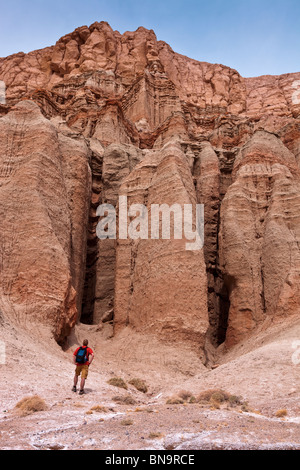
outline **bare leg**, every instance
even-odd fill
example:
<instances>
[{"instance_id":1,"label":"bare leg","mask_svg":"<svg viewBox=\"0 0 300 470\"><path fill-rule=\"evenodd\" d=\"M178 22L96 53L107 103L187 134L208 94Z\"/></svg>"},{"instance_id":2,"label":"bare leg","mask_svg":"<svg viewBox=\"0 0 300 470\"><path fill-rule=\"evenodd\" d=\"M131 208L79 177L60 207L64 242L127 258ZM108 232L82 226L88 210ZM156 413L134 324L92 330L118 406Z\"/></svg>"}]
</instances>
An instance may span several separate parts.
<instances>
[{"instance_id":1,"label":"bare leg","mask_svg":"<svg viewBox=\"0 0 300 470\"><path fill-rule=\"evenodd\" d=\"M75 373L74 380L74 385L76 388L78 381L78 377Z\"/></svg>"},{"instance_id":2,"label":"bare leg","mask_svg":"<svg viewBox=\"0 0 300 470\"><path fill-rule=\"evenodd\" d=\"M85 379L83 378L81 379L80 390L82 390L83 392L85 384Z\"/></svg>"}]
</instances>

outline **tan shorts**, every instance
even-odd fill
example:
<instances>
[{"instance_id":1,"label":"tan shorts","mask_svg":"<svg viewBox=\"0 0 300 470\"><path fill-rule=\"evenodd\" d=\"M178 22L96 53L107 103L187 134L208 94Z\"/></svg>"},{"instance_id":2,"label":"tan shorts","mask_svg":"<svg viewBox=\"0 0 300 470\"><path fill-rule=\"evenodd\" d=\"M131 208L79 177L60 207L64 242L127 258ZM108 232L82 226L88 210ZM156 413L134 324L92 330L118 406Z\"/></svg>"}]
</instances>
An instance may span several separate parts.
<instances>
[{"instance_id":1,"label":"tan shorts","mask_svg":"<svg viewBox=\"0 0 300 470\"><path fill-rule=\"evenodd\" d=\"M87 379L88 375L89 367L88 365L77 365L75 373L78 378L81 375L82 378Z\"/></svg>"}]
</instances>

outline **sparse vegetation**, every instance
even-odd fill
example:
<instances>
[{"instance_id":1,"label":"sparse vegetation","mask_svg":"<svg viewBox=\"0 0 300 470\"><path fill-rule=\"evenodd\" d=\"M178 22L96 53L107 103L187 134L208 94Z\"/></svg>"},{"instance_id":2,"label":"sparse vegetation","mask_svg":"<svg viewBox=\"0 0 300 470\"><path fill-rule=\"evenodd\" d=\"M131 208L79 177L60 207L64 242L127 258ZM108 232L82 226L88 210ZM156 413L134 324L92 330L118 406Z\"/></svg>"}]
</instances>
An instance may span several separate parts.
<instances>
[{"instance_id":1,"label":"sparse vegetation","mask_svg":"<svg viewBox=\"0 0 300 470\"><path fill-rule=\"evenodd\" d=\"M248 405L247 403L243 403L241 406L241 411L246 412L250 412L251 410Z\"/></svg>"},{"instance_id":2,"label":"sparse vegetation","mask_svg":"<svg viewBox=\"0 0 300 470\"><path fill-rule=\"evenodd\" d=\"M205 403L203 404L210 403L219 403L219 404L225 401L228 401L230 395L222 390L216 389L210 389L200 393L196 398L197 403Z\"/></svg>"},{"instance_id":3,"label":"sparse vegetation","mask_svg":"<svg viewBox=\"0 0 300 470\"><path fill-rule=\"evenodd\" d=\"M210 408L211 410L215 410L220 409L220 403L216 401L210 401Z\"/></svg>"},{"instance_id":4,"label":"sparse vegetation","mask_svg":"<svg viewBox=\"0 0 300 470\"><path fill-rule=\"evenodd\" d=\"M286 409L281 409L279 410L275 413L275 415L276 417L281 418L287 416L287 414L288 414Z\"/></svg>"},{"instance_id":5,"label":"sparse vegetation","mask_svg":"<svg viewBox=\"0 0 300 470\"><path fill-rule=\"evenodd\" d=\"M132 397L129 395L124 396L124 395L113 396L112 400L119 404L124 405L134 405L136 404L136 400Z\"/></svg>"},{"instance_id":6,"label":"sparse vegetation","mask_svg":"<svg viewBox=\"0 0 300 470\"><path fill-rule=\"evenodd\" d=\"M148 439L160 439L164 437L164 435L162 433L158 432L151 432L148 437Z\"/></svg>"},{"instance_id":7,"label":"sparse vegetation","mask_svg":"<svg viewBox=\"0 0 300 470\"><path fill-rule=\"evenodd\" d=\"M222 404L226 403L231 407L242 406L246 406L246 404L241 397L227 392L221 389L210 389L200 393L196 398L196 402L202 404L210 404L217 408Z\"/></svg>"},{"instance_id":8,"label":"sparse vegetation","mask_svg":"<svg viewBox=\"0 0 300 470\"><path fill-rule=\"evenodd\" d=\"M103 407L105 406L99 405L95 405L97 406L93 406L90 411L100 413L106 413L108 412L107 408Z\"/></svg>"},{"instance_id":9,"label":"sparse vegetation","mask_svg":"<svg viewBox=\"0 0 300 470\"><path fill-rule=\"evenodd\" d=\"M114 377L110 379L109 379L107 383L110 385L115 386L113 387L123 388L127 390L128 388L127 384L126 383L122 378L118 377Z\"/></svg>"},{"instance_id":10,"label":"sparse vegetation","mask_svg":"<svg viewBox=\"0 0 300 470\"><path fill-rule=\"evenodd\" d=\"M133 379L129 381L129 384L134 386L137 390L143 393L147 393L148 389L146 382L144 380L137 378L133 378Z\"/></svg>"},{"instance_id":11,"label":"sparse vegetation","mask_svg":"<svg viewBox=\"0 0 300 470\"><path fill-rule=\"evenodd\" d=\"M176 395L172 396L167 400L166 404L185 404L189 403L192 404L196 403L210 406L211 409L218 409L225 404L231 407L242 406L246 406L241 397L236 395L230 394L220 389L210 389L202 392L196 396L191 393L191 392L183 390Z\"/></svg>"},{"instance_id":12,"label":"sparse vegetation","mask_svg":"<svg viewBox=\"0 0 300 470\"><path fill-rule=\"evenodd\" d=\"M81 408L84 407L83 403L75 402L77 403L74 403L71 405L77 408Z\"/></svg>"},{"instance_id":13,"label":"sparse vegetation","mask_svg":"<svg viewBox=\"0 0 300 470\"><path fill-rule=\"evenodd\" d=\"M175 405L180 404L184 404L184 400L181 398L177 396L172 396L174 397L171 397L167 400L166 404Z\"/></svg>"},{"instance_id":14,"label":"sparse vegetation","mask_svg":"<svg viewBox=\"0 0 300 470\"><path fill-rule=\"evenodd\" d=\"M139 412L152 413L154 412L152 408L148 408L147 406L139 407L139 406L135 408L134 412Z\"/></svg>"},{"instance_id":15,"label":"sparse vegetation","mask_svg":"<svg viewBox=\"0 0 300 470\"><path fill-rule=\"evenodd\" d=\"M15 408L19 411L22 416L24 416L29 415L33 413L42 411L46 411L48 408L45 401L41 398L39 396L35 395L36 396L26 397L22 399L22 400L17 403Z\"/></svg>"},{"instance_id":16,"label":"sparse vegetation","mask_svg":"<svg viewBox=\"0 0 300 470\"><path fill-rule=\"evenodd\" d=\"M123 426L130 426L134 424L132 420L130 419L126 419L122 420L120 424Z\"/></svg>"},{"instance_id":17,"label":"sparse vegetation","mask_svg":"<svg viewBox=\"0 0 300 470\"><path fill-rule=\"evenodd\" d=\"M193 394L191 392L184 390L183 390L178 393L178 397L180 398L185 402L190 401L190 397L191 398Z\"/></svg>"},{"instance_id":18,"label":"sparse vegetation","mask_svg":"<svg viewBox=\"0 0 300 470\"><path fill-rule=\"evenodd\" d=\"M237 406L242 404L242 400L241 397L234 395L230 395L228 400L231 407L232 406Z\"/></svg>"}]
</instances>

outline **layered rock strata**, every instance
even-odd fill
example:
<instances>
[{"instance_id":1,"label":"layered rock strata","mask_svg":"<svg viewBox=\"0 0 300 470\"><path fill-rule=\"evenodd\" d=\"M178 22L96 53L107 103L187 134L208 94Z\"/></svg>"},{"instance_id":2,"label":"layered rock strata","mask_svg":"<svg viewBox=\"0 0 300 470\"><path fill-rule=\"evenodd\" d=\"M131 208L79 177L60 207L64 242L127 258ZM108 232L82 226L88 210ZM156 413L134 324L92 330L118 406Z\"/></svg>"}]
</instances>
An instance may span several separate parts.
<instances>
[{"instance_id":1,"label":"layered rock strata","mask_svg":"<svg viewBox=\"0 0 300 470\"><path fill-rule=\"evenodd\" d=\"M78 28L47 49L0 58L0 81L5 84L5 97L0 104L0 197L1 203L0 254L1 258L0 305L2 314L25 325L35 321L49 326L58 342L62 343L78 321L93 324L110 323L115 335L125 327L160 337L164 341L183 342L197 348L202 356L208 342L215 347L223 343L229 347L246 339L258 329L286 316L297 315L299 306L298 277L300 265L298 235L299 166L300 148L300 73L243 79L237 71L225 66L196 61L175 53L166 43L157 40L155 33L144 28L121 34L102 22ZM97 233L97 208L104 203L117 207L120 195L127 197L128 204L144 204L149 212L152 204L203 204L205 209L204 248L197 251L186 251L185 239L155 240L99 240Z\"/></svg>"}]
</instances>

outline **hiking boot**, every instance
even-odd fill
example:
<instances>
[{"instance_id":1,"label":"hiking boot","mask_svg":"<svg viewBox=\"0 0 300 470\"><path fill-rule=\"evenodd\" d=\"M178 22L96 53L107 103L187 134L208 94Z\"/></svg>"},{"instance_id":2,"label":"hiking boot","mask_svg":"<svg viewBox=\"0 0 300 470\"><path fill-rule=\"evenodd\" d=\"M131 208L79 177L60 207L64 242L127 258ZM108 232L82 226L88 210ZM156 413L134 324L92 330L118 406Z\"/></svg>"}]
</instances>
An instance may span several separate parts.
<instances>
[{"instance_id":1,"label":"hiking boot","mask_svg":"<svg viewBox=\"0 0 300 470\"><path fill-rule=\"evenodd\" d=\"M84 395L85 394L84 390L80 390L79 395Z\"/></svg>"},{"instance_id":2,"label":"hiking boot","mask_svg":"<svg viewBox=\"0 0 300 470\"><path fill-rule=\"evenodd\" d=\"M76 386L73 386L72 391L74 392L78 391L77 390Z\"/></svg>"}]
</instances>

